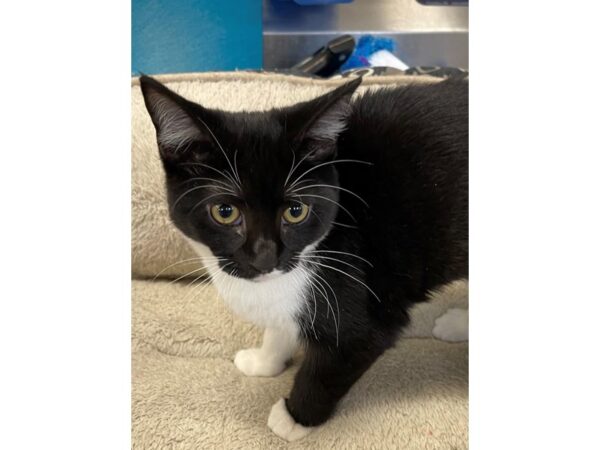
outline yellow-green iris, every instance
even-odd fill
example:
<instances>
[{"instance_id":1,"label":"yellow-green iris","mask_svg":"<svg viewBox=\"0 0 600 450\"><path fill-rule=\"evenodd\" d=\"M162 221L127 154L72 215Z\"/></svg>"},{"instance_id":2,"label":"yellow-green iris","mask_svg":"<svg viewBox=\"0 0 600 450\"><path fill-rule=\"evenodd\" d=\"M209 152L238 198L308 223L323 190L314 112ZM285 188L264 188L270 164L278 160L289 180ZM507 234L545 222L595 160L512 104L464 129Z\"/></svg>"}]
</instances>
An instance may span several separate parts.
<instances>
[{"instance_id":1,"label":"yellow-green iris","mask_svg":"<svg viewBox=\"0 0 600 450\"><path fill-rule=\"evenodd\" d=\"M283 218L287 223L292 224L296 224L301 222L305 220L308 214L309 210L308 206L300 202L295 202L285 209L283 213Z\"/></svg>"},{"instance_id":2,"label":"yellow-green iris","mask_svg":"<svg viewBox=\"0 0 600 450\"><path fill-rule=\"evenodd\" d=\"M212 206L210 210L211 215L216 222L223 225L229 225L234 224L238 220L240 216L240 212L238 208L232 205L224 204L218 204Z\"/></svg>"}]
</instances>

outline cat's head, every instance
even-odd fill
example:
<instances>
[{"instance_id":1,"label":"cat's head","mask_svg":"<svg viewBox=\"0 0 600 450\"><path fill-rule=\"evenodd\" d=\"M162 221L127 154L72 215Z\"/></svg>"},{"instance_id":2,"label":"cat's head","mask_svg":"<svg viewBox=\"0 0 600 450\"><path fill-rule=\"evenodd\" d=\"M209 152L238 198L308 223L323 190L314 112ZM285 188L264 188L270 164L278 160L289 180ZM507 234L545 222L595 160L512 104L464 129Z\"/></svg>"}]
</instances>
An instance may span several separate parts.
<instances>
[{"instance_id":1,"label":"cat's head","mask_svg":"<svg viewBox=\"0 0 600 450\"><path fill-rule=\"evenodd\" d=\"M339 194L337 174L334 163L338 137L345 128L351 110L350 97L362 80L356 79L316 99L289 107L262 112L246 112L234 113L208 109L182 98L152 78L144 76L140 80L146 106L156 129L158 145L165 172L170 215L174 223L189 239L206 247L218 258L222 270L237 277L259 280L269 277L265 274L287 272L297 263L296 256L318 243L329 231L337 213Z\"/></svg>"}]
</instances>

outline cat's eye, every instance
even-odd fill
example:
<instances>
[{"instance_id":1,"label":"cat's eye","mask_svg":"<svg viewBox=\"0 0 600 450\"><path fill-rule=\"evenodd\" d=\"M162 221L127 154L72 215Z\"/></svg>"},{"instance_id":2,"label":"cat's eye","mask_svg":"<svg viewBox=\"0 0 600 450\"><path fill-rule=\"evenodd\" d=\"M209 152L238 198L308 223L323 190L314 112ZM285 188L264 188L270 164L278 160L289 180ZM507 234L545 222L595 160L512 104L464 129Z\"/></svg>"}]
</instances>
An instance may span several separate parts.
<instances>
[{"instance_id":1,"label":"cat's eye","mask_svg":"<svg viewBox=\"0 0 600 450\"><path fill-rule=\"evenodd\" d=\"M240 217L240 212L238 208L232 205L226 204L219 204L213 205L210 209L211 217L218 223L224 225L234 225L239 221Z\"/></svg>"},{"instance_id":2,"label":"cat's eye","mask_svg":"<svg viewBox=\"0 0 600 450\"><path fill-rule=\"evenodd\" d=\"M305 220L308 214L309 210L308 206L300 202L294 202L285 209L283 213L283 217L284 221L290 224L296 224L301 222Z\"/></svg>"}]
</instances>

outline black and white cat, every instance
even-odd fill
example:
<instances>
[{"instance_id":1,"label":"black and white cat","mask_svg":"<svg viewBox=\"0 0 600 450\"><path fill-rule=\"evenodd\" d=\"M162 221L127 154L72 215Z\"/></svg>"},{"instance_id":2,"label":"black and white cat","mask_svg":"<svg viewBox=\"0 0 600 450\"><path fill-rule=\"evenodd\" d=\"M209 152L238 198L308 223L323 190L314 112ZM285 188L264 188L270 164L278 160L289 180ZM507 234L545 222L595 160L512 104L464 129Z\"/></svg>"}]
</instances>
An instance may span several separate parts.
<instances>
[{"instance_id":1,"label":"black and white cat","mask_svg":"<svg viewBox=\"0 0 600 450\"><path fill-rule=\"evenodd\" d=\"M140 79L145 102L155 127L160 155L164 166L171 219L202 258L219 293L237 314L265 328L262 347L238 351L233 363L248 376L274 376L283 371L300 344L306 352L289 397L278 402L272 408L267 424L276 434L287 440L299 439L329 418L339 400L384 351L392 346L408 321L411 305L426 300L428 291L468 275L468 83L464 80L448 80L437 83L383 89L350 99L362 80L353 80L313 100L265 112L228 112L206 109L179 96L145 75Z\"/></svg>"}]
</instances>

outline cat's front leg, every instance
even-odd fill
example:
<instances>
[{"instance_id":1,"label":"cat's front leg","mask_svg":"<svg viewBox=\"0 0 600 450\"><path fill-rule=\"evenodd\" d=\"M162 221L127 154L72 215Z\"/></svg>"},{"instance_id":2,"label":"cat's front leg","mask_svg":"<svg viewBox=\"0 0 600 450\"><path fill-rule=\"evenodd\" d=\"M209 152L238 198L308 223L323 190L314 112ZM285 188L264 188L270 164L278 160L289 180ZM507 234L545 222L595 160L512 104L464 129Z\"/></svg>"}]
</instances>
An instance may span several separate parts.
<instances>
[{"instance_id":1,"label":"cat's front leg","mask_svg":"<svg viewBox=\"0 0 600 450\"><path fill-rule=\"evenodd\" d=\"M248 376L257 376L270 377L278 375L285 369L287 361L292 358L298 346L298 338L296 329L267 328L264 333L262 346L259 348L252 348L239 351L235 356L234 363L239 370Z\"/></svg>"},{"instance_id":2,"label":"cat's front leg","mask_svg":"<svg viewBox=\"0 0 600 450\"><path fill-rule=\"evenodd\" d=\"M344 348L320 347L309 347L302 365L297 374L289 399L285 400L281 399L273 406L267 424L276 435L291 442L307 435L313 428L325 422L332 414L338 402L384 350L384 348L376 348L371 345L355 343Z\"/></svg>"}]
</instances>

